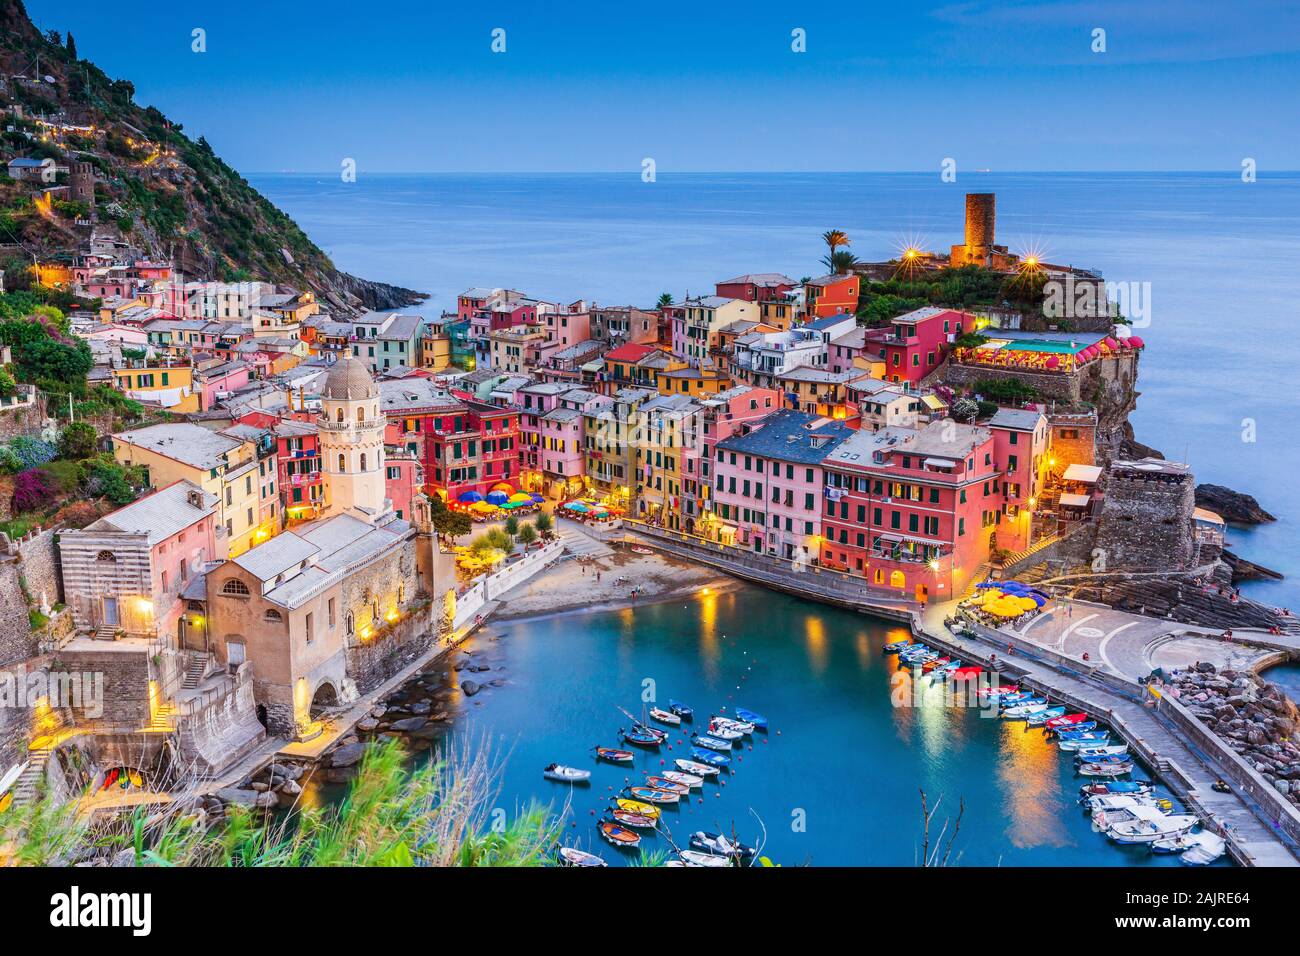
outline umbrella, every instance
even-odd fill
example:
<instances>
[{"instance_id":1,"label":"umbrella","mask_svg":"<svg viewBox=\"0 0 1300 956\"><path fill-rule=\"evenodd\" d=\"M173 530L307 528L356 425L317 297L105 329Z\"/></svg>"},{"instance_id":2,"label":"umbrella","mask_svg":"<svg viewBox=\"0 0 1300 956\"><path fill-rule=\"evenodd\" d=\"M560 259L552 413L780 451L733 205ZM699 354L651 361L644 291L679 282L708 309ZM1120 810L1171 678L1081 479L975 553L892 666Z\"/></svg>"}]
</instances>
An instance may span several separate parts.
<instances>
[{"instance_id":1,"label":"umbrella","mask_svg":"<svg viewBox=\"0 0 1300 956\"><path fill-rule=\"evenodd\" d=\"M579 501L570 501L563 506L565 509L576 512L581 512L585 513L589 510L586 505Z\"/></svg>"},{"instance_id":2,"label":"umbrella","mask_svg":"<svg viewBox=\"0 0 1300 956\"><path fill-rule=\"evenodd\" d=\"M515 488L507 482L501 482L492 486L491 492L503 492L508 496L514 494Z\"/></svg>"},{"instance_id":3,"label":"umbrella","mask_svg":"<svg viewBox=\"0 0 1300 956\"><path fill-rule=\"evenodd\" d=\"M1128 341L1133 348L1140 349L1144 348L1144 342L1139 336L1129 336Z\"/></svg>"},{"instance_id":4,"label":"umbrella","mask_svg":"<svg viewBox=\"0 0 1300 956\"><path fill-rule=\"evenodd\" d=\"M515 504L525 504L534 502L533 496L522 492L511 494L509 501Z\"/></svg>"},{"instance_id":5,"label":"umbrella","mask_svg":"<svg viewBox=\"0 0 1300 956\"><path fill-rule=\"evenodd\" d=\"M477 501L471 505L471 510L473 510L484 514L494 512L498 509L496 505L483 501Z\"/></svg>"},{"instance_id":6,"label":"umbrella","mask_svg":"<svg viewBox=\"0 0 1300 956\"><path fill-rule=\"evenodd\" d=\"M458 499L461 503L470 504L482 502L484 497L477 491L469 491L459 494Z\"/></svg>"},{"instance_id":7,"label":"umbrella","mask_svg":"<svg viewBox=\"0 0 1300 956\"><path fill-rule=\"evenodd\" d=\"M530 496L534 502L541 503L545 501L545 496L541 494L537 493L531 493Z\"/></svg>"},{"instance_id":8,"label":"umbrella","mask_svg":"<svg viewBox=\"0 0 1300 956\"><path fill-rule=\"evenodd\" d=\"M504 504L509 500L509 496L505 492L493 490L489 492L486 498L487 502L499 506Z\"/></svg>"},{"instance_id":9,"label":"umbrella","mask_svg":"<svg viewBox=\"0 0 1300 956\"><path fill-rule=\"evenodd\" d=\"M520 502L511 500L499 506L502 508L508 510L514 510L532 502Z\"/></svg>"}]
</instances>

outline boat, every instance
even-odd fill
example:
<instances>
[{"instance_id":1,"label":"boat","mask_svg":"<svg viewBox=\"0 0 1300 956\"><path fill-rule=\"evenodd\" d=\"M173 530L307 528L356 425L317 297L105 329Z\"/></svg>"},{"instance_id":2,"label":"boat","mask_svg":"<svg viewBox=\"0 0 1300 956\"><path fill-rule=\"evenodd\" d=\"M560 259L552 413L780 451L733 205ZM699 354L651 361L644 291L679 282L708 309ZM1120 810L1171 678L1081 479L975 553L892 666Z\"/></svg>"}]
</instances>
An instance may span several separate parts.
<instances>
[{"instance_id":1,"label":"boat","mask_svg":"<svg viewBox=\"0 0 1300 956\"><path fill-rule=\"evenodd\" d=\"M1096 745L1082 746L1076 749L1076 758L1083 760L1094 760L1099 757L1106 757L1121 756L1128 753L1128 747L1127 743L1110 745Z\"/></svg>"},{"instance_id":2,"label":"boat","mask_svg":"<svg viewBox=\"0 0 1300 956\"><path fill-rule=\"evenodd\" d=\"M594 854L571 847L558 847L557 853L561 865L576 867L603 867L608 865L606 861Z\"/></svg>"},{"instance_id":3,"label":"boat","mask_svg":"<svg viewBox=\"0 0 1300 956\"><path fill-rule=\"evenodd\" d=\"M679 802L681 794L677 792L668 791L649 786L632 786L626 789L635 798L655 804L675 804Z\"/></svg>"},{"instance_id":4,"label":"boat","mask_svg":"<svg viewBox=\"0 0 1300 956\"><path fill-rule=\"evenodd\" d=\"M669 770L662 772L661 776L666 779L675 783L685 786L689 789L702 788L704 780L702 776L680 771Z\"/></svg>"},{"instance_id":5,"label":"boat","mask_svg":"<svg viewBox=\"0 0 1300 956\"><path fill-rule=\"evenodd\" d=\"M654 552L650 549L643 546L635 545L629 548L629 550L636 554L647 555L652 555Z\"/></svg>"},{"instance_id":6,"label":"boat","mask_svg":"<svg viewBox=\"0 0 1300 956\"><path fill-rule=\"evenodd\" d=\"M679 851L679 857L686 865L694 867L728 867L732 865L732 858L725 856L718 856L693 850Z\"/></svg>"},{"instance_id":7,"label":"boat","mask_svg":"<svg viewBox=\"0 0 1300 956\"><path fill-rule=\"evenodd\" d=\"M762 730L766 730L768 726L768 719L763 715L743 707L735 707L734 712L737 719L751 724L757 729Z\"/></svg>"},{"instance_id":8,"label":"boat","mask_svg":"<svg viewBox=\"0 0 1300 956\"><path fill-rule=\"evenodd\" d=\"M657 789L675 793L680 795L688 793L691 788L688 786L666 778L662 776L647 776L647 783L651 786Z\"/></svg>"},{"instance_id":9,"label":"boat","mask_svg":"<svg viewBox=\"0 0 1300 956\"><path fill-rule=\"evenodd\" d=\"M999 696L997 700L1000 707L1005 708L1028 702L1034 699L1035 694L1028 692L1018 691L1011 694Z\"/></svg>"},{"instance_id":10,"label":"boat","mask_svg":"<svg viewBox=\"0 0 1300 956\"><path fill-rule=\"evenodd\" d=\"M1153 796L1149 793L1122 793L1120 794L1099 794L1086 796L1081 802L1092 812L1120 809L1127 809L1137 805L1154 806L1168 813L1175 807L1170 799Z\"/></svg>"},{"instance_id":11,"label":"boat","mask_svg":"<svg viewBox=\"0 0 1300 956\"><path fill-rule=\"evenodd\" d=\"M615 821L625 826L636 829L657 829L658 818L649 815L621 809L613 809L611 815Z\"/></svg>"},{"instance_id":12,"label":"boat","mask_svg":"<svg viewBox=\"0 0 1300 956\"><path fill-rule=\"evenodd\" d=\"M745 736L743 732L732 727L710 723L709 727L707 731L707 735L723 741L730 742L741 739Z\"/></svg>"},{"instance_id":13,"label":"boat","mask_svg":"<svg viewBox=\"0 0 1300 956\"><path fill-rule=\"evenodd\" d=\"M620 749L597 746L596 749L597 758L603 760L614 763L630 763L634 761L635 757L634 752Z\"/></svg>"},{"instance_id":14,"label":"boat","mask_svg":"<svg viewBox=\"0 0 1300 956\"><path fill-rule=\"evenodd\" d=\"M886 653L898 653L911 646L914 642L910 639L906 639L887 643L882 650Z\"/></svg>"},{"instance_id":15,"label":"boat","mask_svg":"<svg viewBox=\"0 0 1300 956\"><path fill-rule=\"evenodd\" d=\"M717 715L710 717L710 734L715 726L721 728L738 731L741 735L748 735L752 734L755 728L754 724L745 721L737 720Z\"/></svg>"},{"instance_id":16,"label":"boat","mask_svg":"<svg viewBox=\"0 0 1300 956\"><path fill-rule=\"evenodd\" d=\"M618 809L628 811L655 819L659 819L661 812L658 807L642 801L625 798L615 798L615 804Z\"/></svg>"},{"instance_id":17,"label":"boat","mask_svg":"<svg viewBox=\"0 0 1300 956\"><path fill-rule=\"evenodd\" d=\"M755 849L732 840L719 833L698 831L690 835L689 841L692 848L704 852L721 856L733 856L745 859L752 857L755 853Z\"/></svg>"},{"instance_id":18,"label":"boat","mask_svg":"<svg viewBox=\"0 0 1300 956\"><path fill-rule=\"evenodd\" d=\"M1034 702L1014 706L1003 711L1000 716L1005 719L1012 720L1023 720L1048 709L1046 703Z\"/></svg>"},{"instance_id":19,"label":"boat","mask_svg":"<svg viewBox=\"0 0 1300 956\"><path fill-rule=\"evenodd\" d=\"M669 710L681 718L682 720L689 721L693 719L693 708L681 702L670 699L669 704Z\"/></svg>"},{"instance_id":20,"label":"boat","mask_svg":"<svg viewBox=\"0 0 1300 956\"><path fill-rule=\"evenodd\" d=\"M1214 862L1222 856L1226 849L1226 841L1221 837L1208 831L1202 830L1192 836L1196 843L1184 851L1179 861L1184 865L1207 865Z\"/></svg>"},{"instance_id":21,"label":"boat","mask_svg":"<svg viewBox=\"0 0 1300 956\"><path fill-rule=\"evenodd\" d=\"M621 849L635 849L641 843L641 836L633 830L612 819L602 819L598 824L598 830L601 836L608 842Z\"/></svg>"},{"instance_id":22,"label":"boat","mask_svg":"<svg viewBox=\"0 0 1300 956\"><path fill-rule=\"evenodd\" d=\"M638 746L658 748L663 742L663 738L657 735L646 733L643 731L634 729L630 731L620 731L622 739L627 742Z\"/></svg>"},{"instance_id":23,"label":"boat","mask_svg":"<svg viewBox=\"0 0 1300 956\"><path fill-rule=\"evenodd\" d=\"M1154 810L1163 815L1171 813L1174 807L1171 801L1137 796L1120 796L1118 797L1094 798L1108 801L1105 806L1092 811L1093 822L1101 829L1106 829L1119 823L1141 819L1147 810Z\"/></svg>"},{"instance_id":24,"label":"boat","mask_svg":"<svg viewBox=\"0 0 1300 956\"><path fill-rule=\"evenodd\" d=\"M1146 781L1107 781L1103 782L1085 783L1080 788L1081 802L1090 796L1109 794L1144 794L1152 792L1152 785Z\"/></svg>"},{"instance_id":25,"label":"boat","mask_svg":"<svg viewBox=\"0 0 1300 956\"><path fill-rule=\"evenodd\" d=\"M1062 706L1050 707L1045 710L1036 712L1029 716L1026 721L1028 726L1041 726L1048 720L1055 716L1059 716L1066 709Z\"/></svg>"},{"instance_id":26,"label":"boat","mask_svg":"<svg viewBox=\"0 0 1300 956\"><path fill-rule=\"evenodd\" d=\"M926 661L922 666L922 672L927 673L942 665L949 663L951 659L947 656L940 656Z\"/></svg>"},{"instance_id":27,"label":"boat","mask_svg":"<svg viewBox=\"0 0 1300 956\"><path fill-rule=\"evenodd\" d=\"M1100 732L1091 734L1075 739L1058 740L1058 747L1064 751L1076 751L1083 747L1097 747L1106 746L1110 740L1108 732Z\"/></svg>"},{"instance_id":28,"label":"boat","mask_svg":"<svg viewBox=\"0 0 1300 956\"><path fill-rule=\"evenodd\" d=\"M925 664L938 659L940 656L938 652L930 650L914 655L900 655L900 659L906 664L913 667L920 667L924 668Z\"/></svg>"},{"instance_id":29,"label":"boat","mask_svg":"<svg viewBox=\"0 0 1300 956\"><path fill-rule=\"evenodd\" d=\"M1107 827L1104 831L1109 838L1118 843L1125 844L1149 843L1177 836L1188 832L1199 823L1199 818L1191 814L1167 815L1153 807L1135 807L1131 812L1135 819L1119 822Z\"/></svg>"},{"instance_id":30,"label":"boat","mask_svg":"<svg viewBox=\"0 0 1300 956\"><path fill-rule=\"evenodd\" d=\"M730 762L730 758L719 753L694 746L691 752L692 759L699 762L717 767L727 766Z\"/></svg>"},{"instance_id":31,"label":"boat","mask_svg":"<svg viewBox=\"0 0 1300 956\"><path fill-rule=\"evenodd\" d=\"M573 783L585 783L589 782L591 775L590 771L553 763L544 768L543 774L546 779L562 782Z\"/></svg>"},{"instance_id":32,"label":"boat","mask_svg":"<svg viewBox=\"0 0 1300 956\"><path fill-rule=\"evenodd\" d=\"M648 715L653 719L670 726L677 726L681 724L681 717L675 713L657 708L651 708Z\"/></svg>"},{"instance_id":33,"label":"boat","mask_svg":"<svg viewBox=\"0 0 1300 956\"><path fill-rule=\"evenodd\" d=\"M969 665L965 666L960 666L950 671L948 676L955 680L967 680L975 678L982 673L982 668L977 665Z\"/></svg>"},{"instance_id":34,"label":"boat","mask_svg":"<svg viewBox=\"0 0 1300 956\"><path fill-rule=\"evenodd\" d=\"M978 692L980 696L997 698L999 699L1019 692L1019 685L999 685L980 688Z\"/></svg>"},{"instance_id":35,"label":"boat","mask_svg":"<svg viewBox=\"0 0 1300 956\"><path fill-rule=\"evenodd\" d=\"M724 740L708 735L694 734L691 739L694 745L716 751L730 751L732 748L730 741Z\"/></svg>"},{"instance_id":36,"label":"boat","mask_svg":"<svg viewBox=\"0 0 1300 956\"><path fill-rule=\"evenodd\" d=\"M720 772L719 767L704 763L683 758L678 758L673 762L681 771L702 777L709 778L718 776Z\"/></svg>"},{"instance_id":37,"label":"boat","mask_svg":"<svg viewBox=\"0 0 1300 956\"><path fill-rule=\"evenodd\" d=\"M1094 720L1084 722L1079 724L1069 725L1068 728L1058 728L1048 732L1053 733L1060 739L1070 739L1072 735L1085 734L1096 730L1098 726L1098 722Z\"/></svg>"},{"instance_id":38,"label":"boat","mask_svg":"<svg viewBox=\"0 0 1300 956\"><path fill-rule=\"evenodd\" d=\"M1113 777L1122 776L1133 771L1134 764L1130 761L1122 763L1103 763L1091 762L1082 764L1078 769L1078 773L1084 776L1093 777Z\"/></svg>"},{"instance_id":39,"label":"boat","mask_svg":"<svg viewBox=\"0 0 1300 956\"><path fill-rule=\"evenodd\" d=\"M1086 722L1088 714L1079 711L1078 713L1066 714L1052 718L1044 726L1048 729L1064 728L1071 725Z\"/></svg>"}]
</instances>

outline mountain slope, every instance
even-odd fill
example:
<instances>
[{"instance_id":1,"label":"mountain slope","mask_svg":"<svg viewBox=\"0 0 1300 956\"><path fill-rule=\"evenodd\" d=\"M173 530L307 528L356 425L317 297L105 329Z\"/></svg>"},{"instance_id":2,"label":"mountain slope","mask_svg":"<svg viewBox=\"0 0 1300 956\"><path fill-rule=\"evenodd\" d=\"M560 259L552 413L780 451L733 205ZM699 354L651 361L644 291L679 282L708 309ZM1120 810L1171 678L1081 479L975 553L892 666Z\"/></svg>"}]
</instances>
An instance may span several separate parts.
<instances>
[{"instance_id":1,"label":"mountain slope","mask_svg":"<svg viewBox=\"0 0 1300 956\"><path fill-rule=\"evenodd\" d=\"M0 102L22 106L24 118L7 117L4 125L16 127L0 135L0 157L50 157L61 163L84 159L96 167L96 201L101 230L114 228L151 258L172 259L183 274L206 280L262 279L313 290L338 311L396 308L422 301L424 294L342 273L287 215L278 209L217 156L202 137L194 141L156 108L136 105L131 82L111 79L93 64L78 58L74 47L55 32L43 35L29 19L21 0L0 0L0 74L5 80ZM45 256L69 251L86 231L73 228L77 208L66 206L52 214L30 204L38 189L27 184L5 183L0 198L0 243L18 243ZM86 133L40 125L31 118L60 115L62 126L94 127Z\"/></svg>"}]
</instances>

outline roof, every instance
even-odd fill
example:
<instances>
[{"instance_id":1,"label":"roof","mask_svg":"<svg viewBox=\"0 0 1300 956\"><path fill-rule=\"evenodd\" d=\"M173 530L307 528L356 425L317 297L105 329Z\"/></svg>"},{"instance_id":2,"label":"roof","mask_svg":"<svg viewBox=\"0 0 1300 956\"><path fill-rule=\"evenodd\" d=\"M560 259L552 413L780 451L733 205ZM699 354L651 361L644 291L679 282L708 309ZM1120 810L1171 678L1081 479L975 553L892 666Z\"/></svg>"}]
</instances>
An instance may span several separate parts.
<instances>
[{"instance_id":1,"label":"roof","mask_svg":"<svg viewBox=\"0 0 1300 956\"><path fill-rule=\"evenodd\" d=\"M212 514L218 500L217 496L204 491L196 484L187 480L180 480L147 495L91 523L83 530L91 532L117 532L148 535L148 544L154 545ZM197 493L200 504L196 506L190 496Z\"/></svg>"},{"instance_id":2,"label":"roof","mask_svg":"<svg viewBox=\"0 0 1300 956\"><path fill-rule=\"evenodd\" d=\"M766 287L781 285L793 286L795 281L787 276L777 273L761 273L757 274L747 274L715 283L719 285L748 284Z\"/></svg>"},{"instance_id":3,"label":"roof","mask_svg":"<svg viewBox=\"0 0 1300 956\"><path fill-rule=\"evenodd\" d=\"M398 314L393 317L393 321L376 336L376 340L411 340L420 330L424 321L422 316L410 314Z\"/></svg>"},{"instance_id":4,"label":"roof","mask_svg":"<svg viewBox=\"0 0 1300 956\"><path fill-rule=\"evenodd\" d=\"M218 433L188 422L155 425L114 435L113 440L154 452L200 469L212 469L224 463L224 455L243 445L243 440Z\"/></svg>"},{"instance_id":5,"label":"roof","mask_svg":"<svg viewBox=\"0 0 1300 956\"><path fill-rule=\"evenodd\" d=\"M382 409L386 412L395 411L399 412L412 409L433 407L451 410L463 408L462 404L444 388L435 384L431 379L415 377L380 381L378 387Z\"/></svg>"},{"instance_id":6,"label":"roof","mask_svg":"<svg viewBox=\"0 0 1300 956\"><path fill-rule=\"evenodd\" d=\"M656 346L633 343L626 343L604 354L604 358L607 362L611 361L638 362L648 354L657 350Z\"/></svg>"},{"instance_id":7,"label":"roof","mask_svg":"<svg viewBox=\"0 0 1300 956\"><path fill-rule=\"evenodd\" d=\"M818 330L822 330L850 321L856 325L856 317L848 313L838 313L834 315L820 318L803 323L799 328Z\"/></svg>"},{"instance_id":8,"label":"roof","mask_svg":"<svg viewBox=\"0 0 1300 956\"><path fill-rule=\"evenodd\" d=\"M1042 413L1035 409L1021 409L999 408L997 412L983 424L988 427L1030 432L1034 431L1040 422L1044 420Z\"/></svg>"},{"instance_id":9,"label":"roof","mask_svg":"<svg viewBox=\"0 0 1300 956\"><path fill-rule=\"evenodd\" d=\"M264 594L266 599L286 607L298 607L323 587L337 580L352 570L389 552L409 534L410 525L398 519L376 528L354 516L343 514L299 526L292 532L287 532L252 550L259 551L286 534L291 534L318 550L313 564Z\"/></svg>"},{"instance_id":10,"label":"roof","mask_svg":"<svg viewBox=\"0 0 1300 956\"><path fill-rule=\"evenodd\" d=\"M268 581L312 558L320 552L320 548L291 531L285 531L257 547L250 549L232 560L236 564L262 581Z\"/></svg>"},{"instance_id":11,"label":"roof","mask_svg":"<svg viewBox=\"0 0 1300 956\"><path fill-rule=\"evenodd\" d=\"M377 397L379 392L365 364L350 356L344 356L337 361L327 376L322 393L324 398L333 400L350 401Z\"/></svg>"},{"instance_id":12,"label":"roof","mask_svg":"<svg viewBox=\"0 0 1300 956\"><path fill-rule=\"evenodd\" d=\"M787 409L778 411L764 418L759 426L748 434L730 437L718 443L717 448L787 461L809 464L818 464L843 442L855 434L854 430L840 422L806 413Z\"/></svg>"},{"instance_id":13,"label":"roof","mask_svg":"<svg viewBox=\"0 0 1300 956\"><path fill-rule=\"evenodd\" d=\"M1068 466L1062 476L1063 480L1086 483L1096 483L1102 471L1101 466L1092 466L1075 463Z\"/></svg>"}]
</instances>

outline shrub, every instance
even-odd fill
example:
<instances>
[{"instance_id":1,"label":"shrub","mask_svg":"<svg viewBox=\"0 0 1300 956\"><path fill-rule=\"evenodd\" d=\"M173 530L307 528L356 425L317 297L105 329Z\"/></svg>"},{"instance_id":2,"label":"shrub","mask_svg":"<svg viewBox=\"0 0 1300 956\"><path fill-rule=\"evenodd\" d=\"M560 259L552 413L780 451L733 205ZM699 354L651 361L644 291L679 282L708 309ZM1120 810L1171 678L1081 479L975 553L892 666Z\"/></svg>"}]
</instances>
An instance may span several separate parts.
<instances>
[{"instance_id":1,"label":"shrub","mask_svg":"<svg viewBox=\"0 0 1300 956\"><path fill-rule=\"evenodd\" d=\"M553 525L553 518L549 513L541 512L537 516L534 522L537 530L544 534L552 529Z\"/></svg>"},{"instance_id":2,"label":"shrub","mask_svg":"<svg viewBox=\"0 0 1300 956\"><path fill-rule=\"evenodd\" d=\"M53 477L43 468L32 468L17 475L14 486L14 506L17 511L24 512L41 510L52 504L56 500L57 490Z\"/></svg>"},{"instance_id":3,"label":"shrub","mask_svg":"<svg viewBox=\"0 0 1300 956\"><path fill-rule=\"evenodd\" d=\"M520 528L518 534L518 541L525 545L529 545L537 540L538 534L533 525L529 523L525 523Z\"/></svg>"},{"instance_id":4,"label":"shrub","mask_svg":"<svg viewBox=\"0 0 1300 956\"><path fill-rule=\"evenodd\" d=\"M90 424L83 422L75 422L68 425L60 435L59 446L60 454L65 458L78 460L91 457L96 453L98 446L98 435L95 429Z\"/></svg>"},{"instance_id":5,"label":"shrub","mask_svg":"<svg viewBox=\"0 0 1300 956\"><path fill-rule=\"evenodd\" d=\"M506 519L504 526L504 530L506 534L513 538L519 534L520 525L518 519L512 515Z\"/></svg>"},{"instance_id":6,"label":"shrub","mask_svg":"<svg viewBox=\"0 0 1300 956\"><path fill-rule=\"evenodd\" d=\"M4 446L12 457L4 456L4 462L17 462L17 467L10 470L19 471L37 467L53 460L57 455L57 450L54 445L43 440L24 436L17 436Z\"/></svg>"}]
</instances>

